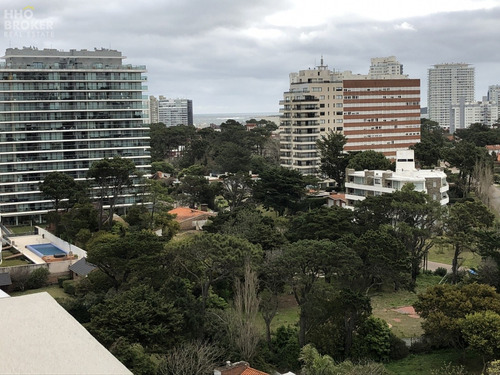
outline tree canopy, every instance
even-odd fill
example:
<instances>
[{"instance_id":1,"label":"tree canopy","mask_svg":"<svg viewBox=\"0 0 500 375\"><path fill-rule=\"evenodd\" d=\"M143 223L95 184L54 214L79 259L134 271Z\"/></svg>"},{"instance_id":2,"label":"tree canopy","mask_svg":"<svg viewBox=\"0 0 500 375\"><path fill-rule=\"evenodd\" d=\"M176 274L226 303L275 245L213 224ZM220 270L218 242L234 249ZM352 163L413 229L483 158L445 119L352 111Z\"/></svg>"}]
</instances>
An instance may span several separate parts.
<instances>
[{"instance_id":1,"label":"tree canopy","mask_svg":"<svg viewBox=\"0 0 500 375\"><path fill-rule=\"evenodd\" d=\"M343 190L345 177L345 172L348 162L348 155L343 150L344 146L347 142L347 138L343 134L330 131L326 136L322 136L320 140L317 141L317 147L321 156L321 162L320 171L330 178L334 179L340 191Z\"/></svg>"},{"instance_id":2,"label":"tree canopy","mask_svg":"<svg viewBox=\"0 0 500 375\"><path fill-rule=\"evenodd\" d=\"M123 192L124 188L132 185L132 177L131 177L135 170L135 165L131 160L116 156L110 160L106 158L93 162L87 173L87 177L93 180L93 183L99 188L100 214L99 226L102 222L103 208L106 202L109 206L109 213L108 217L109 225L112 223L115 203L121 193Z\"/></svg>"},{"instance_id":3,"label":"tree canopy","mask_svg":"<svg viewBox=\"0 0 500 375\"><path fill-rule=\"evenodd\" d=\"M293 212L297 209L298 202L305 197L307 183L307 179L299 172L294 170L281 167L274 167L264 171L259 175L260 179L254 184L253 191L253 195L256 200L262 203L265 208L272 208L282 217L286 211Z\"/></svg>"},{"instance_id":4,"label":"tree canopy","mask_svg":"<svg viewBox=\"0 0 500 375\"><path fill-rule=\"evenodd\" d=\"M65 200L69 200L75 193L76 183L72 177L67 174L60 172L50 172L39 185L40 190L45 197L51 199L54 203L54 209L57 213L60 207L61 201Z\"/></svg>"},{"instance_id":5,"label":"tree canopy","mask_svg":"<svg viewBox=\"0 0 500 375\"><path fill-rule=\"evenodd\" d=\"M348 161L347 168L351 168L357 170L394 170L395 166L393 162L386 158L384 154L373 150L367 150L350 156Z\"/></svg>"}]
</instances>

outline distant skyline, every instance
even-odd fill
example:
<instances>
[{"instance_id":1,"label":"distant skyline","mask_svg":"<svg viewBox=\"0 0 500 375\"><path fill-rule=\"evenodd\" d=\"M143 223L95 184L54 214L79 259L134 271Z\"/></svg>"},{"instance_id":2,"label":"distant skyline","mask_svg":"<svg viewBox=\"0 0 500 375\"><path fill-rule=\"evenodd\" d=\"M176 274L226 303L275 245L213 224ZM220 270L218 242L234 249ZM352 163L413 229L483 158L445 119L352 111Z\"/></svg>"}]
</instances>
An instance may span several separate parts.
<instances>
[{"instance_id":1,"label":"distant skyline","mask_svg":"<svg viewBox=\"0 0 500 375\"><path fill-rule=\"evenodd\" d=\"M404 65L404 73L421 80L421 107L427 106L427 70L437 63L468 63L476 68L476 101L485 96L489 85L500 84L500 26L500 0L423 0L401 4L400 0L356 0L345 2L318 0L257 0L245 2L227 0L151 1L109 0L105 2L97 1L39 0L35 1L3 0L1 20L1 49L31 46L39 48L76 49L110 48L119 50L126 56L125 63L148 66L148 95L193 99L194 114L227 113L278 113L280 99L289 86L288 74L319 65L321 55L330 69L363 74L368 73L371 58L394 56Z\"/></svg>"}]
</instances>

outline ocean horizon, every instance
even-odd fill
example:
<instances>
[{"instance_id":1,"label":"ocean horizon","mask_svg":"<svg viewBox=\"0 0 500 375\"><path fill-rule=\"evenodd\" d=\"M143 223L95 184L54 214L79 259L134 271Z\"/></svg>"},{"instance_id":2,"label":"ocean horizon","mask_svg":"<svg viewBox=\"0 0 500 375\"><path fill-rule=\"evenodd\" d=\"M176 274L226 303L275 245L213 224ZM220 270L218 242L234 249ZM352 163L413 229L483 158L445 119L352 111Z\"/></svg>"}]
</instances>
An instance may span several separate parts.
<instances>
[{"instance_id":1,"label":"ocean horizon","mask_svg":"<svg viewBox=\"0 0 500 375\"><path fill-rule=\"evenodd\" d=\"M279 118L279 113L273 112L262 112L260 113L225 113L203 114L193 114L193 122L196 127L206 127L212 124L219 125L224 122L231 119L237 121L244 124L247 120L254 119L258 120L263 119L267 119L270 117L276 117L276 123Z\"/></svg>"}]
</instances>

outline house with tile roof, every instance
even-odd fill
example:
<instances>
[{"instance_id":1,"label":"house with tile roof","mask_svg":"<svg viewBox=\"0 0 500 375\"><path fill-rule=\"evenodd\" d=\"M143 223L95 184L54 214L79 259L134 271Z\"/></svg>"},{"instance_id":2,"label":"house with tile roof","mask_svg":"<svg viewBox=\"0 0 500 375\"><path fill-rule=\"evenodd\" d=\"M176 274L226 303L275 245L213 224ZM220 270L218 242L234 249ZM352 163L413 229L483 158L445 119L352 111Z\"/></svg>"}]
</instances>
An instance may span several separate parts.
<instances>
[{"instance_id":1,"label":"house with tile roof","mask_svg":"<svg viewBox=\"0 0 500 375\"><path fill-rule=\"evenodd\" d=\"M80 259L69 267L73 279L76 279L85 277L97 267L91 263L87 262L87 260L85 257Z\"/></svg>"},{"instance_id":2,"label":"house with tile roof","mask_svg":"<svg viewBox=\"0 0 500 375\"><path fill-rule=\"evenodd\" d=\"M214 370L214 375L268 375L270 374L251 368L249 363L243 361L232 363L228 361L224 367L219 367Z\"/></svg>"},{"instance_id":3,"label":"house with tile roof","mask_svg":"<svg viewBox=\"0 0 500 375\"><path fill-rule=\"evenodd\" d=\"M495 153L497 161L500 161L500 145L487 145L485 146L487 150L490 155L494 155L492 154Z\"/></svg>"},{"instance_id":4,"label":"house with tile roof","mask_svg":"<svg viewBox=\"0 0 500 375\"><path fill-rule=\"evenodd\" d=\"M217 216L216 214L208 211L194 209L187 207L177 207L177 208L170 210L169 213L175 215L175 220L179 223L181 231L190 230L201 230L203 226L207 221L209 217Z\"/></svg>"}]
</instances>

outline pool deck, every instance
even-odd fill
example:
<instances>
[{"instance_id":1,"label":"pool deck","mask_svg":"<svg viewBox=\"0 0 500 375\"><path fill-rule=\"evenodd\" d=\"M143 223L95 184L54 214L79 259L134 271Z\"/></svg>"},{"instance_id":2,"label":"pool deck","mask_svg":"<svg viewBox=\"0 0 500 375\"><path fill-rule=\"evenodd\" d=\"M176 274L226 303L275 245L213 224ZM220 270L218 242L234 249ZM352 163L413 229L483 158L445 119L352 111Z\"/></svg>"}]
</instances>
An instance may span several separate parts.
<instances>
[{"instance_id":1,"label":"pool deck","mask_svg":"<svg viewBox=\"0 0 500 375\"><path fill-rule=\"evenodd\" d=\"M14 247L22 253L35 264L45 264L46 262L41 258L26 248L26 245L41 244L50 243L50 241L44 238L40 235L30 235L28 236L24 236L14 237L10 238L14 241L15 245Z\"/></svg>"}]
</instances>

